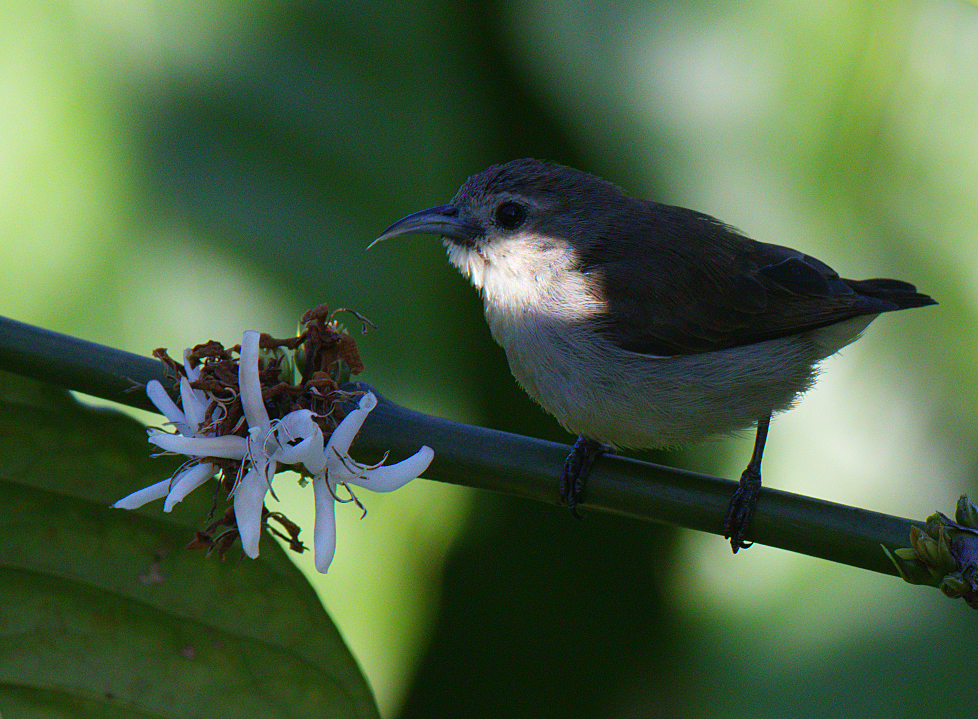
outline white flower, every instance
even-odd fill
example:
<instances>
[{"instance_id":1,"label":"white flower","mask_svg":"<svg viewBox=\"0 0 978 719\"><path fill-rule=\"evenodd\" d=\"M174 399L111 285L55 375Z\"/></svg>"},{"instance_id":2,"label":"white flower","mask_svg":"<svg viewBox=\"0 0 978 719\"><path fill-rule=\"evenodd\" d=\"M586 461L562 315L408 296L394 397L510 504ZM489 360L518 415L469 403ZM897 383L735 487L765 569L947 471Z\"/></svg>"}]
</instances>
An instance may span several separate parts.
<instances>
[{"instance_id":1,"label":"white flower","mask_svg":"<svg viewBox=\"0 0 978 719\"><path fill-rule=\"evenodd\" d=\"M396 464L385 466L368 466L357 463L348 453L350 445L368 415L377 405L377 397L369 392L362 397L356 410L351 411L335 429L331 435L325 450L323 471L313 478L315 505L314 553L317 570L323 573L327 571L335 552L336 535L335 524L335 500L338 483L357 485L377 492L388 492L398 489L424 472L432 461L434 454L431 448L424 446L412 456Z\"/></svg>"},{"instance_id":2,"label":"white flower","mask_svg":"<svg viewBox=\"0 0 978 719\"><path fill-rule=\"evenodd\" d=\"M377 405L376 396L368 392L335 429L324 447L325 438L311 411L298 409L277 420L270 420L263 400L258 368L259 332L247 331L242 338L238 364L239 394L249 436L215 435L215 420L205 427L206 411L213 398L205 392L191 388L189 383L200 375L185 362L187 376L180 381L182 412L156 380L147 384L147 395L177 430L176 434L150 429L148 440L164 450L192 458L173 477L133 493L111 506L131 510L155 499L166 497L165 512L212 476L218 468L202 458L225 458L241 462L241 473L231 492L238 533L245 553L252 558L258 557L264 502L279 464L300 465L312 476L316 508L314 541L316 569L325 573L335 553L335 494L339 484L354 485L381 492L394 491L427 470L434 452L425 446L412 457L390 466L363 466L348 456L349 447L370 411Z\"/></svg>"},{"instance_id":3,"label":"white flower","mask_svg":"<svg viewBox=\"0 0 978 719\"><path fill-rule=\"evenodd\" d=\"M190 366L189 361L185 358L186 377L182 378L179 386L184 410L179 409L158 381L152 380L146 385L147 396L183 437L202 437L207 435L201 428L210 399L205 392L190 387L190 381L197 379L201 371ZM214 475L218 468L208 462L194 462L181 467L172 477L137 491L115 502L112 507L124 509L135 509L153 500L165 497L164 512L170 512L173 506ZM155 434L167 434L155 429L149 429L150 441Z\"/></svg>"},{"instance_id":4,"label":"white flower","mask_svg":"<svg viewBox=\"0 0 978 719\"><path fill-rule=\"evenodd\" d=\"M258 556L261 530L261 517L264 498L271 486L271 480L277 469L277 455L281 448L275 436L275 432L262 400L258 370L259 332L248 331L243 334L238 366L240 398L249 433L247 438L234 435L202 435L190 436L160 432L150 433L149 441L165 450L194 457L216 457L248 462L249 469L236 483L232 491L236 522L243 549L248 556L253 558Z\"/></svg>"}]
</instances>

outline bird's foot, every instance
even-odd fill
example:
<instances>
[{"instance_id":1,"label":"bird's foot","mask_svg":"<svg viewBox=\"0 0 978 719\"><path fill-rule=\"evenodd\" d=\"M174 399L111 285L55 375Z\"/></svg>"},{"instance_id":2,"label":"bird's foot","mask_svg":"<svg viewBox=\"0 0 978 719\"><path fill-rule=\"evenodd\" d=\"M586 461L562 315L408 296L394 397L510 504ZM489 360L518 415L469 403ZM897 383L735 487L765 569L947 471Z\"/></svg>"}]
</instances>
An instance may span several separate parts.
<instances>
[{"instance_id":1,"label":"bird's foot","mask_svg":"<svg viewBox=\"0 0 978 719\"><path fill-rule=\"evenodd\" d=\"M611 447L580 435L574 444L564 463L558 487L561 499L568 507L575 518L583 518L576 506L582 499L587 478L594 462L602 454L614 451Z\"/></svg>"},{"instance_id":2,"label":"bird's foot","mask_svg":"<svg viewBox=\"0 0 978 719\"><path fill-rule=\"evenodd\" d=\"M756 505L761 486L761 476L758 468L750 465L743 473L740 479L740 484L730 501L724 524L724 537L730 540L732 551L736 554L738 550L750 547L754 543L745 541L746 536Z\"/></svg>"}]
</instances>

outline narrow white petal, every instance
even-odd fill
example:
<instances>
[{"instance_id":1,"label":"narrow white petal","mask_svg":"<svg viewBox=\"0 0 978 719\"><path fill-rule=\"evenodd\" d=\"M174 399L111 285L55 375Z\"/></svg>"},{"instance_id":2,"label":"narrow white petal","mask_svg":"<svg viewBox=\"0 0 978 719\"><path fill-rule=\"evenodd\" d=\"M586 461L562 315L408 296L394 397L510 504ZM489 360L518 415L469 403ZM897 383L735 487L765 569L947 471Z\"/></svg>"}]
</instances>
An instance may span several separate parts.
<instances>
[{"instance_id":1,"label":"narrow white petal","mask_svg":"<svg viewBox=\"0 0 978 719\"><path fill-rule=\"evenodd\" d=\"M279 448L278 444L270 434L256 427L249 428L248 444L249 455L253 464L262 466L260 471L264 472L264 465L266 465L271 457L275 455Z\"/></svg>"},{"instance_id":2,"label":"narrow white petal","mask_svg":"<svg viewBox=\"0 0 978 719\"><path fill-rule=\"evenodd\" d=\"M295 410L283 416L276 426L276 430L280 435L284 434L287 438L304 438L321 431L314 420L314 413L306 409L304 410Z\"/></svg>"},{"instance_id":3,"label":"narrow white petal","mask_svg":"<svg viewBox=\"0 0 978 719\"><path fill-rule=\"evenodd\" d=\"M334 430L329 439L326 452L327 457L337 454L346 455L353 440L365 421L368 414L377 404L376 395L368 392L361 399L357 409L350 412Z\"/></svg>"},{"instance_id":4,"label":"narrow white petal","mask_svg":"<svg viewBox=\"0 0 978 719\"><path fill-rule=\"evenodd\" d=\"M171 483L171 478L167 479L136 491L112 504L112 508L117 508L131 510L139 507L149 502L166 496L169 490Z\"/></svg>"},{"instance_id":5,"label":"narrow white petal","mask_svg":"<svg viewBox=\"0 0 978 719\"><path fill-rule=\"evenodd\" d=\"M188 468L174 477L173 485L164 503L164 512L170 512L175 504L183 500L188 494L211 478L218 469L211 463L201 463Z\"/></svg>"},{"instance_id":6,"label":"narrow white petal","mask_svg":"<svg viewBox=\"0 0 978 719\"><path fill-rule=\"evenodd\" d=\"M305 467L307 471L313 474L321 474L325 472L327 463L325 453L322 447L322 439L320 438L318 443L314 442L309 446L304 456L298 461Z\"/></svg>"},{"instance_id":7,"label":"narrow white petal","mask_svg":"<svg viewBox=\"0 0 978 719\"><path fill-rule=\"evenodd\" d=\"M187 379L183 378L180 383L180 387L181 399L186 422L189 427L192 434L198 434L201 423L203 422L206 409L195 394Z\"/></svg>"},{"instance_id":8,"label":"narrow white petal","mask_svg":"<svg viewBox=\"0 0 978 719\"><path fill-rule=\"evenodd\" d=\"M177 406L158 380L152 380L146 384L146 391L147 395L160 412L164 414L170 422L177 424L186 424L185 415Z\"/></svg>"},{"instance_id":9,"label":"narrow white petal","mask_svg":"<svg viewBox=\"0 0 978 719\"><path fill-rule=\"evenodd\" d=\"M190 350L188 349L184 351L184 367L187 379L192 382L200 378L202 366L200 363L195 368L190 366L189 358ZM211 400L206 391L194 389L193 394L205 410Z\"/></svg>"},{"instance_id":10,"label":"narrow white petal","mask_svg":"<svg viewBox=\"0 0 978 719\"><path fill-rule=\"evenodd\" d=\"M321 435L317 442L317 437L310 437L294 445L285 445L273 456L276 461L286 464L303 464L310 473L314 474L323 473L326 464Z\"/></svg>"},{"instance_id":11,"label":"narrow white petal","mask_svg":"<svg viewBox=\"0 0 978 719\"><path fill-rule=\"evenodd\" d=\"M402 461L391 465L381 466L366 470L363 477L343 480L347 483L362 487L377 492L389 492L400 488L426 471L434 456L433 450L424 445L417 453Z\"/></svg>"},{"instance_id":12,"label":"narrow white petal","mask_svg":"<svg viewBox=\"0 0 978 719\"><path fill-rule=\"evenodd\" d=\"M266 479L253 469L243 477L234 493L233 503L238 530L244 552L251 558L256 558L259 553L259 543L261 535L261 518L263 502L268 489Z\"/></svg>"},{"instance_id":13,"label":"narrow white petal","mask_svg":"<svg viewBox=\"0 0 978 719\"><path fill-rule=\"evenodd\" d=\"M356 464L347 458L346 464L340 463L335 463L327 461L326 473L334 483L345 483L350 482L361 477L366 468Z\"/></svg>"},{"instance_id":14,"label":"narrow white petal","mask_svg":"<svg viewBox=\"0 0 978 719\"><path fill-rule=\"evenodd\" d=\"M268 415L261 397L261 390L258 370L259 342L260 336L258 332L252 331L246 331L243 335L239 357L239 389L243 410L249 427L259 427L264 433L269 431L270 423Z\"/></svg>"},{"instance_id":15,"label":"narrow white petal","mask_svg":"<svg viewBox=\"0 0 978 719\"><path fill-rule=\"evenodd\" d=\"M358 405L359 408L369 413L371 411L377 406L378 402L376 395L371 392L367 392L360 398Z\"/></svg>"},{"instance_id":16,"label":"narrow white petal","mask_svg":"<svg viewBox=\"0 0 978 719\"><path fill-rule=\"evenodd\" d=\"M190 456L203 457L216 457L232 459L242 459L247 455L248 440L235 435L226 435L214 437L187 437L161 432L150 433L148 441L166 450Z\"/></svg>"},{"instance_id":17,"label":"narrow white petal","mask_svg":"<svg viewBox=\"0 0 978 719\"><path fill-rule=\"evenodd\" d=\"M328 490L325 478L321 474L313 479L313 486L315 502L314 551L315 564L318 571L326 574L335 554L336 542L335 509L335 500Z\"/></svg>"},{"instance_id":18,"label":"narrow white petal","mask_svg":"<svg viewBox=\"0 0 978 719\"><path fill-rule=\"evenodd\" d=\"M190 381L194 381L199 378L201 371L201 365L199 365L195 368L191 367L189 359L190 350L188 349L183 352L184 363L184 367L186 374Z\"/></svg>"},{"instance_id":19,"label":"narrow white petal","mask_svg":"<svg viewBox=\"0 0 978 719\"><path fill-rule=\"evenodd\" d=\"M199 407L201 408L202 420L205 418L207 409L211 402L211 398L205 391L193 388L192 393Z\"/></svg>"},{"instance_id":20,"label":"narrow white petal","mask_svg":"<svg viewBox=\"0 0 978 719\"><path fill-rule=\"evenodd\" d=\"M325 469L324 440L322 432L313 419L314 415L310 410L296 410L286 415L274 428L280 449L276 453L274 457L277 461L288 464L303 464L310 473L314 475L323 473ZM294 444L289 443L296 440L301 440Z\"/></svg>"}]
</instances>

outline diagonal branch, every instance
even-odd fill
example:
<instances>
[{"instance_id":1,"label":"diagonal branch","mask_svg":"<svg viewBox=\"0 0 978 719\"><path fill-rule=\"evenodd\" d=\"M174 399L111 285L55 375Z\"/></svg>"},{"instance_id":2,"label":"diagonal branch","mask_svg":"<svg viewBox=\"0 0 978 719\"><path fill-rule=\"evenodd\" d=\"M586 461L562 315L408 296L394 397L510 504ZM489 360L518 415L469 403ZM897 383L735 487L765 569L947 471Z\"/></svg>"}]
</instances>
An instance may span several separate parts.
<instances>
[{"instance_id":1,"label":"diagonal branch","mask_svg":"<svg viewBox=\"0 0 978 719\"><path fill-rule=\"evenodd\" d=\"M556 482L569 446L436 418L401 407L382 398L358 436L357 451L362 461L373 462L389 450L394 460L409 456L423 443L435 450L435 458L425 476L433 480L502 492L555 505L560 503ZM895 576L898 572L879 546L892 550L909 544L910 520L767 488L761 490L750 538L759 543ZM0 317L0 368L129 406L156 411L142 391L130 391L154 378L169 386L158 361ZM736 482L611 455L599 457L589 478L582 508L720 534L730 496L738 486ZM356 384L350 388L363 389L368 385Z\"/></svg>"}]
</instances>

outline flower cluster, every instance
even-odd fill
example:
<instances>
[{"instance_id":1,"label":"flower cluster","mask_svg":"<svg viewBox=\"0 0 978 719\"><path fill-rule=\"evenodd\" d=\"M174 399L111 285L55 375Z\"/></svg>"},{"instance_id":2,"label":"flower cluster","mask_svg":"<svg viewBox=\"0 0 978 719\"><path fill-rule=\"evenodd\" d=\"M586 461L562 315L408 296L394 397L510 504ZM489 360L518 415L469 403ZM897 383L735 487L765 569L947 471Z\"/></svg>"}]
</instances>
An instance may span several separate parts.
<instances>
[{"instance_id":1,"label":"flower cluster","mask_svg":"<svg viewBox=\"0 0 978 719\"><path fill-rule=\"evenodd\" d=\"M252 331L244 332L237 362L237 391L224 400L201 375L201 366L193 366L193 354L185 353L179 384L181 407L176 405L158 381L147 383L147 395L168 420L175 433L149 428L149 441L168 453L185 455L189 458L172 477L142 489L114 503L114 508L133 509L165 496L164 511L168 512L191 492L220 471L233 501L233 516L214 524L235 524L245 555L258 557L260 536L270 516L292 530L292 547L302 549L296 526L270 513L263 505L276 473L289 468L311 478L315 500L314 550L316 569L326 573L335 552L335 505L339 486L357 486L384 493L398 489L427 470L434 452L426 446L404 461L391 465L362 465L349 456L349 447L378 399L366 392L338 424L329 416L304 407L293 408L277 417L270 417L268 384L273 383L275 391L289 398L288 407L296 407L298 397L325 400L321 390L328 377L316 376L298 386L278 381L278 373L260 367L260 334ZM198 546L217 545L198 531ZM235 534L223 534L222 554ZM234 413L244 416L228 427ZM228 382L217 391L235 390ZM263 374L267 391L263 397ZM221 347L219 356L228 356ZM320 316L317 325L324 326Z\"/></svg>"}]
</instances>

